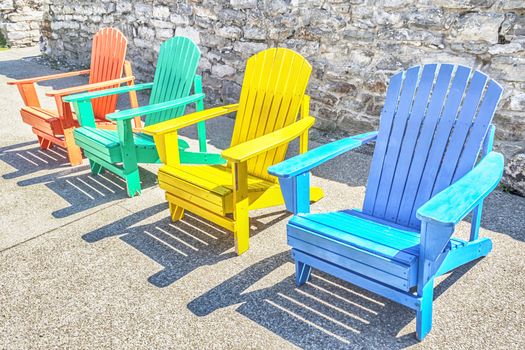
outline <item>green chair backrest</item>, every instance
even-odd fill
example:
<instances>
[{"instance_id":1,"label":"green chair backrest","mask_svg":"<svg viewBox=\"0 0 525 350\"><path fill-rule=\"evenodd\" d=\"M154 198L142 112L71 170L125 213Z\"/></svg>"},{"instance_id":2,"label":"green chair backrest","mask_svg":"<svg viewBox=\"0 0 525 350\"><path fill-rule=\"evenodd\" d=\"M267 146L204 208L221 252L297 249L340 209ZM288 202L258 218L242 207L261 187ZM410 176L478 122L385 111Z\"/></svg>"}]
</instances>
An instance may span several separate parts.
<instances>
[{"instance_id":1,"label":"green chair backrest","mask_svg":"<svg viewBox=\"0 0 525 350\"><path fill-rule=\"evenodd\" d=\"M196 44L189 38L176 36L166 41L161 45L155 73L154 82L150 98L150 104L160 103L188 96L191 91L200 57L201 53ZM185 110L185 106L166 111L152 114L146 117L145 126L151 125L184 115Z\"/></svg>"}]
</instances>

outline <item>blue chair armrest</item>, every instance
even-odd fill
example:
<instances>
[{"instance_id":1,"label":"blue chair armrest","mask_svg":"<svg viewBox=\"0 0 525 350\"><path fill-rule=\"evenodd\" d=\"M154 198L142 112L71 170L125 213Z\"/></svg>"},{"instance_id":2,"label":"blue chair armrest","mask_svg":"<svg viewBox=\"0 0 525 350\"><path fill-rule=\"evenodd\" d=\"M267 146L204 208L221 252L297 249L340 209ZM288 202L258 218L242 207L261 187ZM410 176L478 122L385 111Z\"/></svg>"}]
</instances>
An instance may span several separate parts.
<instances>
[{"instance_id":1,"label":"blue chair armrest","mask_svg":"<svg viewBox=\"0 0 525 350\"><path fill-rule=\"evenodd\" d=\"M147 89L151 89L153 87L153 83L145 83L141 84L133 85L129 86L125 86L109 89L80 93L67 96L63 100L66 102L78 102L111 95L127 93L131 91L139 91Z\"/></svg>"},{"instance_id":2,"label":"blue chair armrest","mask_svg":"<svg viewBox=\"0 0 525 350\"><path fill-rule=\"evenodd\" d=\"M288 159L280 163L268 168L268 172L272 175L282 178L288 178L297 176L307 172L329 160L334 158L344 153L376 139L377 135L376 131L350 137L327 144L324 145L297 156Z\"/></svg>"},{"instance_id":3,"label":"blue chair armrest","mask_svg":"<svg viewBox=\"0 0 525 350\"><path fill-rule=\"evenodd\" d=\"M437 194L419 208L416 214L417 218L425 222L447 227L453 227L478 205L486 197L490 194L500 181L503 173L504 163L503 157L500 153L494 152L489 152L472 170L447 188Z\"/></svg>"},{"instance_id":4,"label":"blue chair armrest","mask_svg":"<svg viewBox=\"0 0 525 350\"><path fill-rule=\"evenodd\" d=\"M204 99L205 95L204 93L200 93L185 97L174 100L169 101L136 108L124 110L112 113L107 115L106 118L110 120L116 121L121 120L130 120L135 117L140 116L147 115L171 109L186 105Z\"/></svg>"}]
</instances>

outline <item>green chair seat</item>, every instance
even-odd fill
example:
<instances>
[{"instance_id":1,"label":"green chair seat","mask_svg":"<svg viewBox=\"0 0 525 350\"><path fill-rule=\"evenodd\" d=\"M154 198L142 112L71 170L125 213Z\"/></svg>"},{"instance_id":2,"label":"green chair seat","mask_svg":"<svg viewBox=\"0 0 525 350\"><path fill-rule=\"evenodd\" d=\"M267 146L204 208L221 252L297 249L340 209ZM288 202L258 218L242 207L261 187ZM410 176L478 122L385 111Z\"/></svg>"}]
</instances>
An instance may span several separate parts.
<instances>
[{"instance_id":1,"label":"green chair seat","mask_svg":"<svg viewBox=\"0 0 525 350\"><path fill-rule=\"evenodd\" d=\"M100 129L95 127L79 127L74 130L74 134L77 145L89 152L113 163L122 161L122 155L117 130ZM153 137L142 133L133 133L133 138L138 160L140 162L155 163L159 161L159 157L156 148ZM179 148L182 150L189 148L189 144L185 141L179 138Z\"/></svg>"}]
</instances>

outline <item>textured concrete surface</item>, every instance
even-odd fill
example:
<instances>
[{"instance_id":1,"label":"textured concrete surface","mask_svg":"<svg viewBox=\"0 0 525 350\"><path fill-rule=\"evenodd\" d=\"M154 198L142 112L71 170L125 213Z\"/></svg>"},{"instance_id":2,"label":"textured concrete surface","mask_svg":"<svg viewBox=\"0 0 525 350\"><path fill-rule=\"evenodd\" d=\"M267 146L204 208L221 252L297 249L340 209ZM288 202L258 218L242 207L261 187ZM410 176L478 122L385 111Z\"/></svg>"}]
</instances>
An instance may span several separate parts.
<instances>
[{"instance_id":1,"label":"textured concrete surface","mask_svg":"<svg viewBox=\"0 0 525 350\"><path fill-rule=\"evenodd\" d=\"M497 190L488 198L480 235L493 239L494 251L486 258L466 266L439 279L436 294L433 331L422 344L414 339L415 319L411 310L317 271L311 282L298 289L293 284L293 269L285 236L285 225L289 215L281 208L252 212L251 250L240 257L234 256L232 235L190 213L181 222L171 224L162 192L155 185L156 165L143 168L145 189L141 197L125 198L122 181L110 175L92 178L86 165L70 169L61 150L40 152L29 128L21 122L18 111L22 103L15 88L4 85L8 79L51 73L49 69L26 57L37 54L34 49L18 49L0 53L0 124L0 290L0 349L89 348L128 349L201 348L234 349L315 348L396 349L408 347L438 349L492 349L525 348L525 219L525 199ZM326 198L312 206L315 212L360 206L363 198L370 155L352 152L315 171L313 182L326 190ZM209 124L211 146L223 148L233 125L231 119L224 118ZM467 236L470 223L461 222L457 235ZM189 129L186 135L194 144L195 132ZM40 91L58 86L51 82L44 85Z\"/></svg>"}]
</instances>

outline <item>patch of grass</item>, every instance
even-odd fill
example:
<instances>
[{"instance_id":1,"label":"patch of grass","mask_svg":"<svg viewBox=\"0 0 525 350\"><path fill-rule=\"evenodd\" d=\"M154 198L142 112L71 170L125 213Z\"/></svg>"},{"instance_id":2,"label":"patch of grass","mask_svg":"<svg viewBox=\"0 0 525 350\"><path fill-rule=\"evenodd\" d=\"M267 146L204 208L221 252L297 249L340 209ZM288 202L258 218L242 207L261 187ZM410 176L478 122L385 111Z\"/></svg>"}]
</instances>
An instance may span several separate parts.
<instances>
[{"instance_id":1,"label":"patch of grass","mask_svg":"<svg viewBox=\"0 0 525 350\"><path fill-rule=\"evenodd\" d=\"M0 51L3 51L8 49L9 48L7 44L7 41L1 31L0 33Z\"/></svg>"},{"instance_id":2,"label":"patch of grass","mask_svg":"<svg viewBox=\"0 0 525 350\"><path fill-rule=\"evenodd\" d=\"M517 193L513 188L508 186L508 185L501 183L500 184L500 188L503 192L511 194L517 194Z\"/></svg>"}]
</instances>

